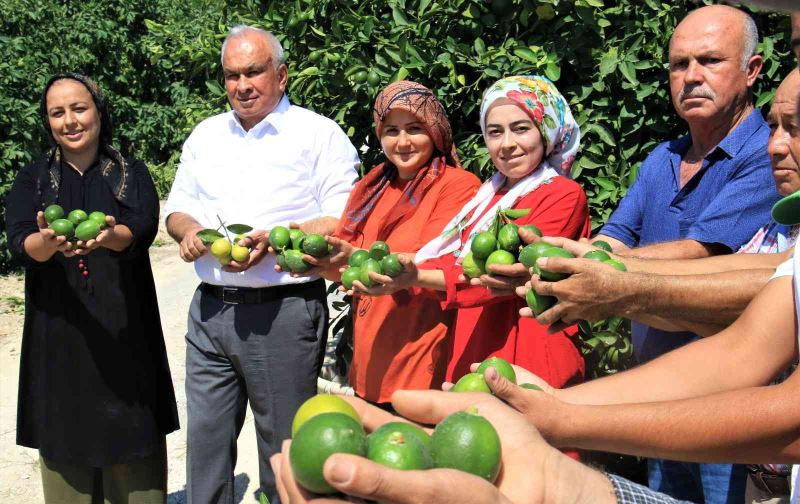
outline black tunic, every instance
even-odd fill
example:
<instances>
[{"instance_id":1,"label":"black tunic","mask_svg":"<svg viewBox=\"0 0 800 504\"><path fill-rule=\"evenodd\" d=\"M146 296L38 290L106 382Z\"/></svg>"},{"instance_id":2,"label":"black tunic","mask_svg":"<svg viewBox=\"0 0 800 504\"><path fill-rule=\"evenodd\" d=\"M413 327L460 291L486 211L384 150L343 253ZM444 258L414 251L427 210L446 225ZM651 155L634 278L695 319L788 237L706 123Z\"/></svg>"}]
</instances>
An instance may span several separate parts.
<instances>
[{"instance_id":1,"label":"black tunic","mask_svg":"<svg viewBox=\"0 0 800 504\"><path fill-rule=\"evenodd\" d=\"M83 176L63 162L57 202L66 210L103 211L131 229L134 239L129 248L119 253L102 247L85 256L67 258L59 252L42 264L27 256L22 244L27 236L38 231L34 217L43 204L36 197L35 185L42 161L28 166L19 171L7 199L7 231L12 255L26 268L25 289L25 310L18 399L17 444L38 449L46 459L98 467L131 461L151 455L162 444L164 435L178 429L178 416L161 326L148 250L157 232L159 205L153 182L144 163L130 160L131 179L137 199L131 206L119 204L95 163ZM77 264L82 257L90 274L84 277Z\"/></svg>"}]
</instances>

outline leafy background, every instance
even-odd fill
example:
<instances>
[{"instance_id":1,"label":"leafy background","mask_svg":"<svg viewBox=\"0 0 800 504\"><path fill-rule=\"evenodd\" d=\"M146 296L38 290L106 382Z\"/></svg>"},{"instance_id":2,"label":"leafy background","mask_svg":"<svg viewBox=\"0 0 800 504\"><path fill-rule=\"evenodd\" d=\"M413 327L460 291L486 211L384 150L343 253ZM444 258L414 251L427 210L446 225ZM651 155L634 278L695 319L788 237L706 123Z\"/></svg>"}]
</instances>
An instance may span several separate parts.
<instances>
[{"instance_id":1,"label":"leafy background","mask_svg":"<svg viewBox=\"0 0 800 504\"><path fill-rule=\"evenodd\" d=\"M18 169L48 146L37 113L40 89L51 74L69 69L91 75L107 93L113 108L117 143L124 153L147 161L162 199L168 193L183 140L200 120L227 109L219 60L219 47L229 27L243 22L273 30L285 46L290 72L289 96L293 102L335 119L358 147L366 146L362 165L371 167L379 156L379 145L372 132L371 105L376 93L389 82L404 78L420 81L435 90L450 115L464 167L486 179L492 167L480 135L478 113L481 92L503 75L541 73L553 80L568 99L583 132L583 151L572 171L587 192L595 230L602 225L634 179L640 164L656 143L686 133L669 100L666 65L668 40L677 22L698 2L643 0L335 0L258 1L250 0L129 0L125 2L98 0L68 1L0 0L0 165L0 198L4 198ZM758 107L767 105L782 76L790 70L788 16L754 12L766 64L754 93ZM581 345L592 377L629 366L630 346L623 323L616 319L604 324L583 324ZM0 273L11 270L4 225L0 233Z\"/></svg>"}]
</instances>

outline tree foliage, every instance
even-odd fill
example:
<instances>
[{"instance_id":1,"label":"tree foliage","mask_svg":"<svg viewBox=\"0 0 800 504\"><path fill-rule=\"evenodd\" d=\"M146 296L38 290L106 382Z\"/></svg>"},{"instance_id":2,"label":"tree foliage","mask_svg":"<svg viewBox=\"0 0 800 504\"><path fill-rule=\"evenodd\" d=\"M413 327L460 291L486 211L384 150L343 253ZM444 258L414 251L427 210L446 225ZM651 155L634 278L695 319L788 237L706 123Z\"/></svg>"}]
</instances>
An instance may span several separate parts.
<instances>
[{"instance_id":1,"label":"tree foliage","mask_svg":"<svg viewBox=\"0 0 800 504\"><path fill-rule=\"evenodd\" d=\"M388 83L401 78L416 80L434 89L449 112L464 165L485 179L493 170L477 124L481 92L503 75L541 73L554 80L570 102L583 133L583 151L573 169L588 194L595 229L606 219L636 175L639 164L653 145L686 132L670 105L666 71L667 41L677 22L694 4L689 2L571 0L403 0L347 2L340 0L296 0L288 2L135 0L131 2L0 0L0 108L0 196L4 196L17 170L48 146L37 113L40 89L51 73L67 70L80 71L95 78L108 95L113 108L117 142L124 153L146 160L163 197L169 189L183 139L201 119L226 109L218 50L228 28L239 23L258 25L274 31L283 42L290 70L289 96L294 102L336 119L358 147L368 146L363 158L365 168L377 163L380 147L372 132L371 104L377 92ZM767 62L754 95L759 107L768 103L782 75L789 70L787 15L754 14L762 36L761 49ZM4 232L0 238L0 268L9 268Z\"/></svg>"}]
</instances>

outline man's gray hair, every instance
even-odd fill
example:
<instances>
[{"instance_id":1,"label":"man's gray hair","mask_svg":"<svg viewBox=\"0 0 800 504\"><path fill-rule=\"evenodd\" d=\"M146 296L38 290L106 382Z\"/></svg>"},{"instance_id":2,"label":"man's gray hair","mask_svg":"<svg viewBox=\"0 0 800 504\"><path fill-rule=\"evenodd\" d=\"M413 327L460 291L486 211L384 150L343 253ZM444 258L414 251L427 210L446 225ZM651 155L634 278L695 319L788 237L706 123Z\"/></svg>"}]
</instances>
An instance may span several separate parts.
<instances>
[{"instance_id":1,"label":"man's gray hair","mask_svg":"<svg viewBox=\"0 0 800 504\"><path fill-rule=\"evenodd\" d=\"M273 64L277 70L285 62L284 53L281 43L272 32L256 27L242 24L231 28L223 42L221 50L221 64L224 65L224 55L226 47L230 39L245 35L250 33L259 35L264 38L266 42L270 45L273 59Z\"/></svg>"},{"instance_id":2,"label":"man's gray hair","mask_svg":"<svg viewBox=\"0 0 800 504\"><path fill-rule=\"evenodd\" d=\"M741 62L741 66L742 70L746 70L750 58L757 54L758 38L758 31L755 23L752 17L742 11L743 16L744 30L744 37L743 50Z\"/></svg>"}]
</instances>

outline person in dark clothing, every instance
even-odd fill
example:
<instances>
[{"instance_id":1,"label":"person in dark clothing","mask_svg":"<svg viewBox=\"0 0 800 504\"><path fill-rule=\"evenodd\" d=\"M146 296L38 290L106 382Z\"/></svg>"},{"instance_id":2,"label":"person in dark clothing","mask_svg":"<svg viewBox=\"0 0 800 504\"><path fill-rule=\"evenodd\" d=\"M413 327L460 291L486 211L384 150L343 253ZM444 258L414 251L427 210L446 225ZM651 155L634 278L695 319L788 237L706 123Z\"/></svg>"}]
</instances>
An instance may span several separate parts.
<instances>
[{"instance_id":1,"label":"person in dark clothing","mask_svg":"<svg viewBox=\"0 0 800 504\"><path fill-rule=\"evenodd\" d=\"M178 416L161 326L148 250L157 232L159 205L152 179L143 161L123 158L112 146L112 126L106 101L95 83L83 75L67 73L53 76L44 87L41 106L43 124L55 144L43 157L20 170L6 199L8 245L15 260L25 267L25 311L18 397L17 444L39 450L45 503L133 502L166 502L166 464L165 435L178 429ZM97 237L84 242L62 236L49 229L42 210L56 203L67 213L75 209L106 213L105 228Z\"/></svg>"}]
</instances>

